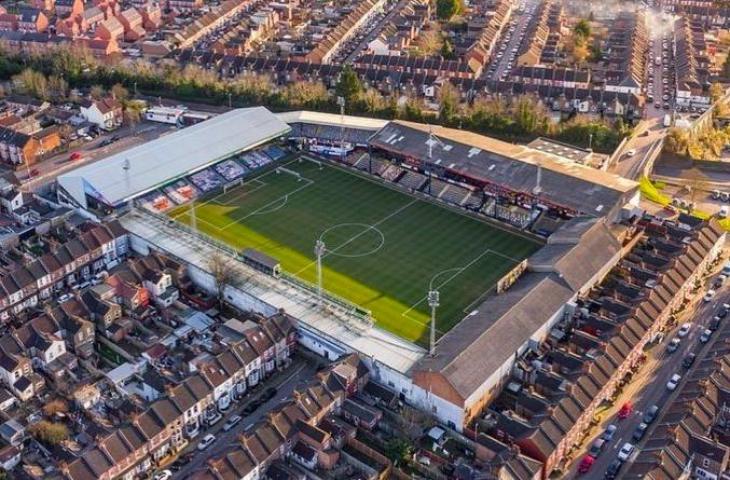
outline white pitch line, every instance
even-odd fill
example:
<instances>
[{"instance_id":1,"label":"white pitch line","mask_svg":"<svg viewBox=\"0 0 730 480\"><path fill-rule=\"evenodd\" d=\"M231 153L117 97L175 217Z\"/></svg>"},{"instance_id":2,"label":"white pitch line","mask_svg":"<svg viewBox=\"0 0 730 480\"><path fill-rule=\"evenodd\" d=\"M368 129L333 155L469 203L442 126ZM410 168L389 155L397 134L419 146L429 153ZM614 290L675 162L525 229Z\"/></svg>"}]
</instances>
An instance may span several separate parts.
<instances>
[{"instance_id":1,"label":"white pitch line","mask_svg":"<svg viewBox=\"0 0 730 480\"><path fill-rule=\"evenodd\" d=\"M483 257L487 254L491 253L495 253L492 249L487 249L465 265L461 267L455 267L451 269L443 270L436 273L432 279L438 275L451 270L456 270L456 272L447 278L447 279L436 286L436 289L438 289L445 285L458 276ZM415 303L409 308L400 315L407 316L409 312L413 310L420 304L427 299L427 296L423 296L419 301Z\"/></svg>"},{"instance_id":2,"label":"white pitch line","mask_svg":"<svg viewBox=\"0 0 730 480\"><path fill-rule=\"evenodd\" d=\"M365 234L374 229L381 224L397 215L418 201L417 199L413 199L412 201L400 207L375 223L370 225L365 229L344 242L333 249L328 249L322 258L327 257L330 253L335 253L342 248L348 245ZM292 275L298 276L301 273L309 268L317 262L310 262L310 263Z\"/></svg>"}]
</instances>

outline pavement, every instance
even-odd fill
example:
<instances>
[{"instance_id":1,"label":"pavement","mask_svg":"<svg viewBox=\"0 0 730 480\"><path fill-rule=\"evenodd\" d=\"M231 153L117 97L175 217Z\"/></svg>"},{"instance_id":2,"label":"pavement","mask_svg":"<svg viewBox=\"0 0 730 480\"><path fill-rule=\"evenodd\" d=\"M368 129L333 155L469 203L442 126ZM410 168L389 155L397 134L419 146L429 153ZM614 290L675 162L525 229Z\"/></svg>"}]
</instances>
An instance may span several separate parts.
<instances>
[{"instance_id":1,"label":"pavement","mask_svg":"<svg viewBox=\"0 0 730 480\"><path fill-rule=\"evenodd\" d=\"M617 457L618 450L628 441L637 447L631 456L628 463L635 459L641 446L659 421L655 420L638 444L632 436L649 406L656 405L660 407L659 420L663 410L681 388L683 381L672 393L666 388L666 384L673 374L678 373L685 379L688 370L682 367L681 362L691 351L698 355L694 365L699 364L707 346L716 341L720 336L719 332L714 333L711 342L704 345L697 340L723 303L730 303L730 289L726 286L719 290L715 298L709 302L705 302L701 299L707 289L701 289L690 306L679 315L676 327L665 334L663 339L646 350L647 359L611 407L600 413L602 420L599 426L593 430L575 458L566 478L579 478L589 480L603 479L607 468ZM609 424L617 425L617 430L611 441L607 443L587 474L578 475L577 470L578 465L595 439L601 436ZM681 325L688 322L692 324L691 330L681 341L679 349L671 354L667 352L668 342L675 337ZM617 417L618 412L627 401L632 401L633 413L628 418L621 420ZM730 317L727 317L723 326L730 337ZM625 463L617 478L621 478L621 472L628 471Z\"/></svg>"},{"instance_id":2,"label":"pavement","mask_svg":"<svg viewBox=\"0 0 730 480\"><path fill-rule=\"evenodd\" d=\"M302 356L295 356L294 362L285 370L261 383L259 387L238 404L234 404L214 426L200 432L185 449L181 451L179 456L194 452L192 461L173 474L173 479L184 479L206 466L207 460L220 455L230 448L238 446L238 437L264 417L286 399L291 397L294 390L304 386L312 381L317 370L318 363ZM266 389L271 387L277 388L277 393L273 398L263 404L251 415L245 416L241 414L242 409L252 400L262 394ZM216 435L216 441L207 449L201 452L197 450L198 442L209 433ZM245 418L232 429L223 433L222 428L228 418L236 414L238 414Z\"/></svg>"}]
</instances>

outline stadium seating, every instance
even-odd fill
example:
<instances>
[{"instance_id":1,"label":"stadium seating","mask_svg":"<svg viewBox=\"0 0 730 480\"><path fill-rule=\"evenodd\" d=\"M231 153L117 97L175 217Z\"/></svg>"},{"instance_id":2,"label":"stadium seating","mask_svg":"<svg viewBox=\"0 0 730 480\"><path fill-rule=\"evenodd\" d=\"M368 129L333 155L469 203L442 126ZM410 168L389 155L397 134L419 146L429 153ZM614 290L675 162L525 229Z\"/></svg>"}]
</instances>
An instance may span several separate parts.
<instances>
[{"instance_id":1,"label":"stadium seating","mask_svg":"<svg viewBox=\"0 0 730 480\"><path fill-rule=\"evenodd\" d=\"M418 190L426 184L427 177L419 173L411 171L406 171L404 175L399 179L398 183L406 188L413 190Z\"/></svg>"},{"instance_id":2,"label":"stadium seating","mask_svg":"<svg viewBox=\"0 0 730 480\"><path fill-rule=\"evenodd\" d=\"M363 146L367 145L368 140L372 133L371 131L345 127L344 129L338 126L319 125L309 124L295 123L290 125L292 129L288 138L302 138L313 139L337 143L343 140L347 143Z\"/></svg>"},{"instance_id":3,"label":"stadium seating","mask_svg":"<svg viewBox=\"0 0 730 480\"><path fill-rule=\"evenodd\" d=\"M214 168L207 168L188 177L191 182L195 185L203 192L209 192L221 186L225 183L225 179L215 172Z\"/></svg>"},{"instance_id":4,"label":"stadium seating","mask_svg":"<svg viewBox=\"0 0 730 480\"><path fill-rule=\"evenodd\" d=\"M163 212L169 209L175 205L165 194L156 190L149 193L142 197L140 201L143 207L154 212Z\"/></svg>"},{"instance_id":5,"label":"stadium seating","mask_svg":"<svg viewBox=\"0 0 730 480\"><path fill-rule=\"evenodd\" d=\"M448 183L441 180L437 178L432 178L431 180L430 193L433 197L440 198L443 192L449 185Z\"/></svg>"},{"instance_id":6,"label":"stadium seating","mask_svg":"<svg viewBox=\"0 0 730 480\"><path fill-rule=\"evenodd\" d=\"M399 176L403 173L403 169L397 166L398 165L391 164L382 172L381 176L386 180L393 182L395 182Z\"/></svg>"},{"instance_id":7,"label":"stadium seating","mask_svg":"<svg viewBox=\"0 0 730 480\"><path fill-rule=\"evenodd\" d=\"M229 182L241 177L246 174L248 170L246 168L232 160L226 160L214 166L216 172L223 176Z\"/></svg>"},{"instance_id":8,"label":"stadium seating","mask_svg":"<svg viewBox=\"0 0 730 480\"><path fill-rule=\"evenodd\" d=\"M482 204L483 200L481 194L476 192L471 192L462 205L466 208L473 210L479 210Z\"/></svg>"},{"instance_id":9,"label":"stadium seating","mask_svg":"<svg viewBox=\"0 0 730 480\"><path fill-rule=\"evenodd\" d=\"M287 155L287 151L275 145L271 145L262 149L263 153L264 153L268 156L275 161L281 159Z\"/></svg>"},{"instance_id":10,"label":"stadium seating","mask_svg":"<svg viewBox=\"0 0 730 480\"><path fill-rule=\"evenodd\" d=\"M380 176L385 169L390 165L388 162L378 159L373 158L371 162L372 166L371 167L373 174ZM368 170L368 163L367 159L362 160L364 161L358 162L357 167L364 170Z\"/></svg>"},{"instance_id":11,"label":"stadium seating","mask_svg":"<svg viewBox=\"0 0 730 480\"><path fill-rule=\"evenodd\" d=\"M180 179L175 182L164 187L163 190L165 194L177 204L183 204L198 197L199 195L198 189L184 179Z\"/></svg>"},{"instance_id":12,"label":"stadium seating","mask_svg":"<svg viewBox=\"0 0 730 480\"><path fill-rule=\"evenodd\" d=\"M471 191L465 188L461 187L457 185L451 184L442 194L441 199L449 203L457 205L461 205L471 193Z\"/></svg>"}]
</instances>

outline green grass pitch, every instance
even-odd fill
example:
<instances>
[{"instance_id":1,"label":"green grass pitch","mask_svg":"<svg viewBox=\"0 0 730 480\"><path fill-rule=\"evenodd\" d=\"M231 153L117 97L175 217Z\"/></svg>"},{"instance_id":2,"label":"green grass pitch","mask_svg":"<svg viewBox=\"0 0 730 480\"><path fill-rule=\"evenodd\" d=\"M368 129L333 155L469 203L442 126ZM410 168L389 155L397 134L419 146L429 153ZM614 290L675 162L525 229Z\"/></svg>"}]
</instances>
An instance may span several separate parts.
<instances>
[{"instance_id":1,"label":"green grass pitch","mask_svg":"<svg viewBox=\"0 0 730 480\"><path fill-rule=\"evenodd\" d=\"M255 248L279 260L284 270L309 282L316 282L315 241L320 238L326 243L326 253L323 259L323 285L326 290L370 310L379 326L411 341L426 344L428 340L429 310L425 295L431 286L439 288L440 304L437 311L437 335L442 335L455 325L491 291L499 279L519 262L540 247L538 243L468 216L387 187L374 180L338 167L303 160L288 163L284 167L301 175L271 170L223 194L196 201L196 213L198 229L238 249ZM179 221L190 224L189 206L181 206L169 214Z\"/></svg>"}]
</instances>

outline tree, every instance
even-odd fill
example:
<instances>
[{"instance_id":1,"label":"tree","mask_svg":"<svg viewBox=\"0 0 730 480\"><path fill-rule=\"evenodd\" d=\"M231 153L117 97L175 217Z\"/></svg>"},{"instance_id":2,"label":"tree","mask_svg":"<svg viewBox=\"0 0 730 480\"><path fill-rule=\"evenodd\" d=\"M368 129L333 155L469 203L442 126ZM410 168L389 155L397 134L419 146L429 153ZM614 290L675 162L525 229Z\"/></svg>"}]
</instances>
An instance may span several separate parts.
<instances>
[{"instance_id":1,"label":"tree","mask_svg":"<svg viewBox=\"0 0 730 480\"><path fill-rule=\"evenodd\" d=\"M232 260L220 253L216 252L210 256L208 263L208 267L214 279L218 302L220 307L222 308L224 300L224 293L226 288L235 278L235 273L231 265Z\"/></svg>"},{"instance_id":2,"label":"tree","mask_svg":"<svg viewBox=\"0 0 730 480\"><path fill-rule=\"evenodd\" d=\"M680 155L685 155L689 142L689 136L686 131L675 127L669 129L665 138L665 147L668 151Z\"/></svg>"},{"instance_id":3,"label":"tree","mask_svg":"<svg viewBox=\"0 0 730 480\"><path fill-rule=\"evenodd\" d=\"M43 412L46 416L51 417L58 413L68 413L68 406L67 402L62 399L56 399L46 403L43 407Z\"/></svg>"},{"instance_id":4,"label":"tree","mask_svg":"<svg viewBox=\"0 0 730 480\"><path fill-rule=\"evenodd\" d=\"M581 20L577 22L573 30L573 32L577 42L585 43L586 40L590 38L591 34L591 27L589 21L585 19L581 19Z\"/></svg>"},{"instance_id":5,"label":"tree","mask_svg":"<svg viewBox=\"0 0 730 480\"><path fill-rule=\"evenodd\" d=\"M449 38L445 37L442 44L440 51L441 55L444 59L452 59L455 57L453 44Z\"/></svg>"},{"instance_id":6,"label":"tree","mask_svg":"<svg viewBox=\"0 0 730 480\"><path fill-rule=\"evenodd\" d=\"M103 86L96 84L98 85L93 85L90 90L90 95L93 99L98 100L102 98L106 95L106 92Z\"/></svg>"},{"instance_id":7,"label":"tree","mask_svg":"<svg viewBox=\"0 0 730 480\"><path fill-rule=\"evenodd\" d=\"M115 83L110 90L112 97L122 102L126 101L129 97L129 91L122 85L118 83Z\"/></svg>"},{"instance_id":8,"label":"tree","mask_svg":"<svg viewBox=\"0 0 730 480\"><path fill-rule=\"evenodd\" d=\"M725 89L721 84L717 83L712 83L709 90L710 96L713 103L715 102L722 97L725 93Z\"/></svg>"},{"instance_id":9,"label":"tree","mask_svg":"<svg viewBox=\"0 0 730 480\"><path fill-rule=\"evenodd\" d=\"M730 55L729 53L723 65L721 76L726 79L730 78Z\"/></svg>"},{"instance_id":10,"label":"tree","mask_svg":"<svg viewBox=\"0 0 730 480\"><path fill-rule=\"evenodd\" d=\"M340 76L336 86L336 94L344 98L347 103L349 103L357 98L363 88L359 78L357 74L350 65L345 65L340 74Z\"/></svg>"},{"instance_id":11,"label":"tree","mask_svg":"<svg viewBox=\"0 0 730 480\"><path fill-rule=\"evenodd\" d=\"M48 80L42 73L29 68L26 68L19 74L13 77L14 84L24 93L44 100L49 99L49 93Z\"/></svg>"},{"instance_id":12,"label":"tree","mask_svg":"<svg viewBox=\"0 0 730 480\"><path fill-rule=\"evenodd\" d=\"M411 444L405 440L400 438L394 438L387 441L385 445L385 456L395 463L408 459L411 455L413 448Z\"/></svg>"},{"instance_id":13,"label":"tree","mask_svg":"<svg viewBox=\"0 0 730 480\"><path fill-rule=\"evenodd\" d=\"M33 437L42 442L52 445L58 444L65 440L69 437L69 431L65 424L42 420L29 426L28 431Z\"/></svg>"},{"instance_id":14,"label":"tree","mask_svg":"<svg viewBox=\"0 0 730 480\"><path fill-rule=\"evenodd\" d=\"M436 0L437 17L442 20L450 20L454 16L458 14L462 11L462 4L461 0Z\"/></svg>"},{"instance_id":15,"label":"tree","mask_svg":"<svg viewBox=\"0 0 730 480\"><path fill-rule=\"evenodd\" d=\"M130 125L133 134L137 133L136 132L136 125L140 122L142 117L142 113L145 107L144 102L140 101L123 101L123 109L124 121Z\"/></svg>"},{"instance_id":16,"label":"tree","mask_svg":"<svg viewBox=\"0 0 730 480\"><path fill-rule=\"evenodd\" d=\"M573 48L573 56L575 63L579 66L583 65L588 58L590 54L589 48L586 46L585 42L576 42Z\"/></svg>"},{"instance_id":17,"label":"tree","mask_svg":"<svg viewBox=\"0 0 730 480\"><path fill-rule=\"evenodd\" d=\"M441 87L439 94L439 102L440 106L439 113L439 118L444 124L449 124L453 121L457 114L457 110L459 103L459 92L449 81L445 81Z\"/></svg>"}]
</instances>

